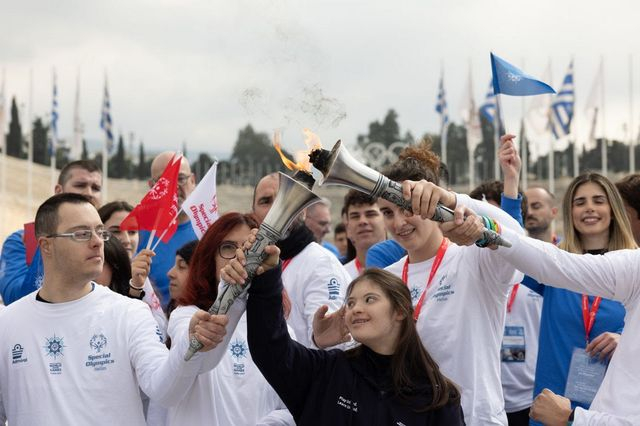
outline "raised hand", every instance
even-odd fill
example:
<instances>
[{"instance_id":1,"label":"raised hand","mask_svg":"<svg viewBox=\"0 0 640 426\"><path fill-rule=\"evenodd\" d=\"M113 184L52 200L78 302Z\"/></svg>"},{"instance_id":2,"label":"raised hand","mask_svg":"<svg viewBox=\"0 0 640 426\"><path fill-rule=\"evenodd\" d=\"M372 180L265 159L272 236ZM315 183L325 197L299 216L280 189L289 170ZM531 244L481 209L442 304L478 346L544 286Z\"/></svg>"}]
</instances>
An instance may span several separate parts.
<instances>
[{"instance_id":1,"label":"raised hand","mask_svg":"<svg viewBox=\"0 0 640 426\"><path fill-rule=\"evenodd\" d=\"M341 307L339 310L327 315L328 309L328 305L323 305L315 312L313 320L313 334L312 338L317 347L322 349L350 341L351 337L344 321L345 306Z\"/></svg>"}]
</instances>

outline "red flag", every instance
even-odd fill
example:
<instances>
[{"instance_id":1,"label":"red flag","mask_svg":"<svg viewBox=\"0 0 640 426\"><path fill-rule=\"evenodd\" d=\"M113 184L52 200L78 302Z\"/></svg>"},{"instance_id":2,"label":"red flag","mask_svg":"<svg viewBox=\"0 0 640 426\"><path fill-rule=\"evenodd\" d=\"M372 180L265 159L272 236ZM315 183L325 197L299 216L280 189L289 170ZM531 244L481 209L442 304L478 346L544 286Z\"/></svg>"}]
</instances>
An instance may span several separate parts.
<instances>
[{"instance_id":1,"label":"red flag","mask_svg":"<svg viewBox=\"0 0 640 426\"><path fill-rule=\"evenodd\" d=\"M161 176L140 202L120 224L120 229L125 230L135 230L139 229L151 231L155 230L157 234L162 235L162 242L168 242L177 229L177 222L176 218L178 211L177 186L177 181L181 163L182 156L180 154L176 160L174 155Z\"/></svg>"}]
</instances>

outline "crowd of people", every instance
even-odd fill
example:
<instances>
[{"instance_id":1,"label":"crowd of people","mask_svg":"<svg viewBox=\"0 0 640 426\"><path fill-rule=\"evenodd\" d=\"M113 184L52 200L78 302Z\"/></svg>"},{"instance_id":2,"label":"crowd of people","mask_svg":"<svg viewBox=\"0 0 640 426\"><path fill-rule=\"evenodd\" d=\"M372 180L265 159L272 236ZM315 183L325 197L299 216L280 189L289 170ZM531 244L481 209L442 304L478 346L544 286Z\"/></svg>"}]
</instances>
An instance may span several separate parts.
<instances>
[{"instance_id":1,"label":"crowd of people","mask_svg":"<svg viewBox=\"0 0 640 426\"><path fill-rule=\"evenodd\" d=\"M220 425L464 425L598 425L640 425L640 366L633 360L640 352L640 175L630 175L616 183L593 171L574 178L561 201L543 187L518 188L521 163L512 134L502 138L498 156L504 180L483 183L466 195L447 189L447 169L425 141L405 148L396 162L380 172L400 183L413 212L356 190L348 190L336 228L332 228L331 203L323 198L296 217L284 238L265 250L267 255L248 290L239 296L224 315L208 314L223 281L229 285L245 285L245 255L279 192L278 174L265 175L255 187L250 211L223 213L198 241L186 214L179 214L176 234L149 250L150 232L119 228L133 207L128 199L101 204L102 171L91 161L72 161L61 170L54 194L37 209L32 237L19 229L3 242L0 264L0 292L5 305L0 311L0 343L6 354L0 360L0 421L13 425L69 425L108 424L164 426L197 423ZM193 191L197 181L184 158L176 181L179 206ZM150 187L154 185L172 159L174 153L163 152L152 161ZM431 221L437 202L455 211L455 221L440 223ZM511 248L488 246L482 234L489 227L511 243ZM189 362L184 358L192 338L204 346ZM561 213L564 229L556 234L553 220ZM29 237L38 241L35 250L27 248ZM335 229L333 243L325 239Z\"/></svg>"}]
</instances>

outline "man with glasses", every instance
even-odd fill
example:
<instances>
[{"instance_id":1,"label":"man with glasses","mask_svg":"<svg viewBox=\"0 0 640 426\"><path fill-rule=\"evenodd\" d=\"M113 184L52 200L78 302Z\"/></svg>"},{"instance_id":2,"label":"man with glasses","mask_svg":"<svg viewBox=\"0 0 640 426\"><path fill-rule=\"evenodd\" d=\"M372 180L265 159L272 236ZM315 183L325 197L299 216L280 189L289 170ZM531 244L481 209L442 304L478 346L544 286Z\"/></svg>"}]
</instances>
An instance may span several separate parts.
<instances>
[{"instance_id":1,"label":"man with glasses","mask_svg":"<svg viewBox=\"0 0 640 426\"><path fill-rule=\"evenodd\" d=\"M0 291L5 304L9 304L39 288L42 281L43 269L40 251L36 250L32 259L28 259L24 231L18 230L9 236L4 242L0 259ZM61 171L56 185L54 189L54 194L67 193L83 194L96 208L100 207L102 199L102 172L95 162L86 160L69 162Z\"/></svg>"},{"instance_id":2,"label":"man with glasses","mask_svg":"<svg viewBox=\"0 0 640 426\"><path fill-rule=\"evenodd\" d=\"M330 210L331 206L331 202L326 198L322 198L320 202L314 204L306 209L305 224L312 232L317 243L333 253L336 257L340 258L339 252L335 246L327 241L324 241L324 237L331 231L331 214Z\"/></svg>"},{"instance_id":3,"label":"man with glasses","mask_svg":"<svg viewBox=\"0 0 640 426\"><path fill-rule=\"evenodd\" d=\"M148 308L143 302L125 297L93 282L103 269L104 241L110 237L94 207L83 196L76 194L60 194L52 197L39 207L36 217L35 230L42 256L45 274L41 288L4 309L0 314L0 347L5 348L8 355L0 358L0 420L6 415L9 424L50 425L95 424L146 425L140 395L140 389L153 400L168 406L177 403L188 390L196 376L206 371L226 353L224 344L216 351L197 355L190 362L184 362L183 357L193 334L209 351L224 340L227 318L198 311L192 316L188 332L173 339L171 352L160 341L157 326Z\"/></svg>"},{"instance_id":4,"label":"man with glasses","mask_svg":"<svg viewBox=\"0 0 640 426\"><path fill-rule=\"evenodd\" d=\"M185 244L197 238L189 222L189 218L183 211L178 216L178 226L176 232L167 243L161 242L157 246L149 274L149 278L155 289L165 310L170 300L168 271L173 267L176 251ZM196 187L195 179L187 159L182 157L178 179L178 208L180 209L184 201ZM151 189L176 153L169 151L162 153L155 157L151 164L151 178L148 183ZM147 231L140 231L139 250L146 248L151 233Z\"/></svg>"}]
</instances>

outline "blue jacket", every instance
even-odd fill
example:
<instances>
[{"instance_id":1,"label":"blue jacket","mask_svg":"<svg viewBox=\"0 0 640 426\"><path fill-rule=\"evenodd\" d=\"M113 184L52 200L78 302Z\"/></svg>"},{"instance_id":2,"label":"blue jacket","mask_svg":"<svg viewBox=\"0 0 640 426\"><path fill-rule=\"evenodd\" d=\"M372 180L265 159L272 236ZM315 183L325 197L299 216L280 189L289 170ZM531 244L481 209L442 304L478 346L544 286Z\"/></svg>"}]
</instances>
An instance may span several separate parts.
<instances>
[{"instance_id":1,"label":"blue jacket","mask_svg":"<svg viewBox=\"0 0 640 426\"><path fill-rule=\"evenodd\" d=\"M18 230L10 235L4 242L2 248L2 252L0 256L0 292L5 305L7 305L36 290L40 287L44 274L44 270L39 249L36 250L31 265L27 265L26 260L26 248L23 241L23 230Z\"/></svg>"},{"instance_id":2,"label":"blue jacket","mask_svg":"<svg viewBox=\"0 0 640 426\"><path fill-rule=\"evenodd\" d=\"M464 423L462 410L459 403L448 405L438 410L418 413L391 393L390 357L377 354L364 346L347 352L336 349L329 351L309 349L291 339L283 316L281 270L277 268L255 278L250 288L247 309L248 340L252 358L266 379L283 401L298 425L460 425ZM415 395L416 403L427 404L431 399L431 387L425 380Z\"/></svg>"}]
</instances>

